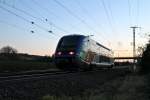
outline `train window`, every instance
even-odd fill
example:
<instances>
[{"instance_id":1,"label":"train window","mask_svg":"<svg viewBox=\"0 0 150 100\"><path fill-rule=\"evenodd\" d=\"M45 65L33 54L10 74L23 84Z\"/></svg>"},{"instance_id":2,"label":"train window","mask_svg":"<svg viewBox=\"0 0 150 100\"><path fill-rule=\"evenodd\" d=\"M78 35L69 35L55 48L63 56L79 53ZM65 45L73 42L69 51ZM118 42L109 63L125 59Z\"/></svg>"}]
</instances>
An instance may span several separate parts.
<instances>
[{"instance_id":1,"label":"train window","mask_svg":"<svg viewBox=\"0 0 150 100\"><path fill-rule=\"evenodd\" d=\"M60 44L61 47L68 46L73 46L77 45L79 38L80 37L66 37L64 38L63 38Z\"/></svg>"}]
</instances>

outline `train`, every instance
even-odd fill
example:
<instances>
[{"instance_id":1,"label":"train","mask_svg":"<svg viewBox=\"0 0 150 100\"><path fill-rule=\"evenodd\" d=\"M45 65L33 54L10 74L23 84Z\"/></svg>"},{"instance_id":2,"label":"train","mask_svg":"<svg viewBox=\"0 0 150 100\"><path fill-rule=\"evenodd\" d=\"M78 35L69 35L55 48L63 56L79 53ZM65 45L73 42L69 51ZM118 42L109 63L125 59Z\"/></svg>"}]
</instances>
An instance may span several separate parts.
<instances>
[{"instance_id":1,"label":"train","mask_svg":"<svg viewBox=\"0 0 150 100\"><path fill-rule=\"evenodd\" d=\"M81 35L77 34L73 35L67 35L62 37L59 41L56 48L54 55L54 60L55 64L59 69L66 70L91 70L95 68L112 68L114 64L113 53L113 51L112 50L97 42L90 38L90 36Z\"/></svg>"}]
</instances>

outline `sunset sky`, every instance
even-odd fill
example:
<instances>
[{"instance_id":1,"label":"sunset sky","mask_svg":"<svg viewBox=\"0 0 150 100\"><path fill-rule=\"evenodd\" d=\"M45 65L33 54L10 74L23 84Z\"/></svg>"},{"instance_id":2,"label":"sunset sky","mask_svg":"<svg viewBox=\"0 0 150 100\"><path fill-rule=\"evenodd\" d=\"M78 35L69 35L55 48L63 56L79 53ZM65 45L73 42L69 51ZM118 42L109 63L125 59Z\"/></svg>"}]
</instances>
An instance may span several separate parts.
<instances>
[{"instance_id":1,"label":"sunset sky","mask_svg":"<svg viewBox=\"0 0 150 100\"><path fill-rule=\"evenodd\" d=\"M115 51L115 56L132 56L132 31L131 26L137 26L141 28L136 29L136 46L141 46L145 44L147 40L146 36L149 34L150 30L149 25L150 27L150 0L0 0L0 48L8 45L13 47L17 49L21 53L27 53L35 55L52 55L54 52L59 39L65 35L73 34L94 35L91 38L111 49Z\"/></svg>"}]
</instances>

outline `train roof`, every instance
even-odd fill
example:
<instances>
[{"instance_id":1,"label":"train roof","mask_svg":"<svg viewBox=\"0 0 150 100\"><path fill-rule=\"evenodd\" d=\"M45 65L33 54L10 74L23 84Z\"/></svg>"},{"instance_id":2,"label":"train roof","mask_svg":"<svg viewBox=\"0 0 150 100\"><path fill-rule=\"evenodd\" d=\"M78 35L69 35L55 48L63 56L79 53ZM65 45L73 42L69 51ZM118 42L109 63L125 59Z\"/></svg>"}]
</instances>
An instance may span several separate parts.
<instances>
[{"instance_id":1,"label":"train roof","mask_svg":"<svg viewBox=\"0 0 150 100\"><path fill-rule=\"evenodd\" d=\"M96 44L110 51L112 50L108 48L101 44L97 42L96 43Z\"/></svg>"},{"instance_id":2,"label":"train roof","mask_svg":"<svg viewBox=\"0 0 150 100\"><path fill-rule=\"evenodd\" d=\"M62 37L66 37L75 36L86 37L86 36L78 34L73 34L69 35L66 35Z\"/></svg>"},{"instance_id":3,"label":"train roof","mask_svg":"<svg viewBox=\"0 0 150 100\"><path fill-rule=\"evenodd\" d=\"M70 35L66 35L61 38L73 36L86 37L90 37L88 36L77 34L72 34ZM112 51L112 50L99 43L92 39L91 40L95 41L97 45L102 47L110 51Z\"/></svg>"}]
</instances>

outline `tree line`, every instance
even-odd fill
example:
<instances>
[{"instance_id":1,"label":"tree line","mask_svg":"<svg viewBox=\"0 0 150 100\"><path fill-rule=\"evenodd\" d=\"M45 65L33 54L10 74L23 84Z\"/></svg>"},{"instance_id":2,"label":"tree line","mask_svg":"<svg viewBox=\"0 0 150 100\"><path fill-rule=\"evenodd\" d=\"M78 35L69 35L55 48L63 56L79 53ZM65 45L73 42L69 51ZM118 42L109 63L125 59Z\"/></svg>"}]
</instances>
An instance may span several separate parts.
<instances>
[{"instance_id":1,"label":"tree line","mask_svg":"<svg viewBox=\"0 0 150 100\"><path fill-rule=\"evenodd\" d=\"M27 61L31 61L46 62L52 62L52 57L50 56L46 56L32 55L22 53L18 53L18 50L10 46L5 46L1 48L0 51L0 60L4 61L5 59L5 61L8 60L20 60L18 61L22 60Z\"/></svg>"},{"instance_id":2,"label":"tree line","mask_svg":"<svg viewBox=\"0 0 150 100\"><path fill-rule=\"evenodd\" d=\"M149 41L145 46L145 48L142 48L142 50L141 55L138 56L141 56L140 60L138 61L140 62L138 62L141 67L141 72L145 73L149 73L150 71L150 39ZM10 55L17 55L18 53L17 49L14 48L10 46L5 46L0 49L0 54L4 54L8 55L12 54ZM42 61L43 60L47 61L52 60L52 58L48 56L45 56L40 59ZM13 56L14 59L16 56ZM26 56L28 55L27 53ZM34 57L37 58L39 57Z\"/></svg>"},{"instance_id":3,"label":"tree line","mask_svg":"<svg viewBox=\"0 0 150 100\"><path fill-rule=\"evenodd\" d=\"M14 48L10 46L5 46L1 48L0 51L1 55L3 53L10 54L14 54L18 53L17 49Z\"/></svg>"},{"instance_id":4,"label":"tree line","mask_svg":"<svg viewBox=\"0 0 150 100\"><path fill-rule=\"evenodd\" d=\"M149 41L146 45L143 51L142 56L140 62L141 68L141 72L144 73L149 73L150 71L150 39Z\"/></svg>"}]
</instances>

